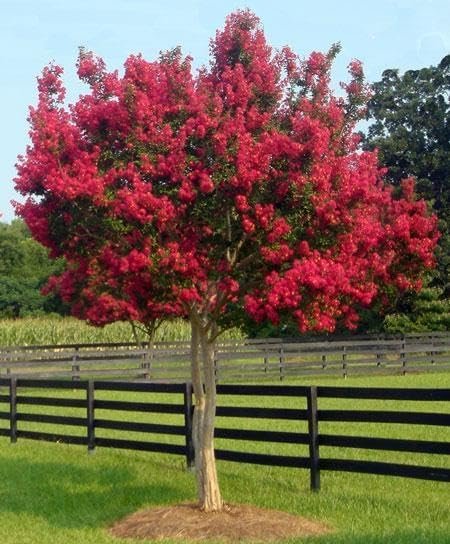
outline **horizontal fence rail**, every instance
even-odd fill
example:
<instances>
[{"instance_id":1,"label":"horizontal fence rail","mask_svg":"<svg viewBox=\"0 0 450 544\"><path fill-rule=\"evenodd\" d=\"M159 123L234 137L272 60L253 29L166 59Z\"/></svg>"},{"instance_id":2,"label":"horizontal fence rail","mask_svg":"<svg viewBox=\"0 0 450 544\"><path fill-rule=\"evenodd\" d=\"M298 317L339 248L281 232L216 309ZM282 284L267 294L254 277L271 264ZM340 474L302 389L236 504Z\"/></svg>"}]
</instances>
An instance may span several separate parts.
<instances>
[{"instance_id":1,"label":"horizontal fence rail","mask_svg":"<svg viewBox=\"0 0 450 544\"><path fill-rule=\"evenodd\" d=\"M311 490L319 490L321 471L341 471L406 477L450 482L450 464L441 458L450 454L450 389L421 389L262 385L218 385L218 402L215 434L217 460L309 469ZM192 439L193 397L190 382L183 384L81 380L77 382L58 380L3 378L0 382L0 436L9 437L12 444L22 438L81 445L86 446L89 452L101 447L157 452L185 456L187 466L193 466L195 454ZM411 430L416 426L438 428L438 439L424 440ZM412 456L408 455L406 464L384 458L392 452L416 454L423 464L409 464ZM421 454L432 455L434 459L440 459L442 466L424 466ZM404 429L400 438L391 429L388 436L379 436L378 427L385 433L385 426ZM397 402L419 404L415 409L395 409ZM367 459L367 452L383 452L381 460ZM247 428L264 422L266 428ZM332 432L334 424L339 424L337 432ZM355 452L356 458L349 458L349 452ZM147 416L155 416L151 422Z\"/></svg>"},{"instance_id":2,"label":"horizontal fence rail","mask_svg":"<svg viewBox=\"0 0 450 544\"><path fill-rule=\"evenodd\" d=\"M339 339L316 340L294 339L290 340L266 339L226 341L218 344L215 356L215 375L218 383L254 380L284 380L294 376L327 375L396 374L450 370L450 333L443 332L400 336L354 337ZM190 380L190 351L188 342L159 342L151 345L126 343L102 344L74 344L62 345L6 347L0 348L0 377L26 377L88 379L143 379L157 381L185 382Z\"/></svg>"}]
</instances>

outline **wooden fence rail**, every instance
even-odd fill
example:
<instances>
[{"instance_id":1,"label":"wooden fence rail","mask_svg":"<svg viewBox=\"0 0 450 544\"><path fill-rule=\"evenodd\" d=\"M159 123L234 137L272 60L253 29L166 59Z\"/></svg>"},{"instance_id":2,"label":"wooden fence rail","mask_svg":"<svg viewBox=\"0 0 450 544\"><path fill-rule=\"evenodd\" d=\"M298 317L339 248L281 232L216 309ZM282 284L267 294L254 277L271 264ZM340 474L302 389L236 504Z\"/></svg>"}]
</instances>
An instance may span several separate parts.
<instances>
[{"instance_id":1,"label":"wooden fence rail","mask_svg":"<svg viewBox=\"0 0 450 544\"><path fill-rule=\"evenodd\" d=\"M347 458L349 451L407 452L413 454L431 454L438 457L450 455L450 389L351 388L347 387L243 385L218 385L217 427L215 431L217 460L309 469L311 490L320 489L320 471L344 471L407 477L450 482L450 462L441 467L398 463L396 459L390 462ZM144 382L72 381L10 378L0 380L0 420L8 425L0 429L0 436L8 436L13 443L22 438L85 445L90 453L98 447L105 447L167 453L184 456L189 467L193 464L192 420L193 410L191 383L161 384ZM415 437L399 438L322 432L321 427L330 422L402 425L409 430L415 425L440 427L440 440L419 440ZM381 409L379 403L369 410L358 408L357 402L366 400L385 402L405 401L427 403L426 411ZM245 421L269 420L268 429L245 429ZM351 401L351 409L339 407L323 408L328 398L336 402ZM58 415L59 408L82 411L81 415ZM239 406L239 399L251 397L258 406ZM288 399L288 406L273 407L273 399ZM141 421L143 415L157 414L156 422ZM255 444L270 445L270 453L263 453ZM246 444L245 451L235 449L237 442ZM269 408L260 397L272 398ZM288 428L280 429L280 422L288 422ZM346 456L338 457L341 450L346 450ZM49 409L36 413L36 407ZM128 433L140 433L133 438ZM232 426L226 426L231 417ZM331 456L323 454L330 449Z\"/></svg>"},{"instance_id":2,"label":"wooden fence rail","mask_svg":"<svg viewBox=\"0 0 450 544\"><path fill-rule=\"evenodd\" d=\"M269 339L227 341L219 344L215 356L215 373L217 381L222 383L249 380L282 380L297 376L325 374L345 376L363 374L400 374L450 370L450 333L432 333L421 335L352 338L308 341ZM39 377L43 378L60 377L79 379L105 378L110 379L147 379L154 382L159 381L185 382L190 380L189 346L187 342L161 342L151 346L131 344L76 344L52 346L29 346L0 348L0 376L17 377Z\"/></svg>"}]
</instances>

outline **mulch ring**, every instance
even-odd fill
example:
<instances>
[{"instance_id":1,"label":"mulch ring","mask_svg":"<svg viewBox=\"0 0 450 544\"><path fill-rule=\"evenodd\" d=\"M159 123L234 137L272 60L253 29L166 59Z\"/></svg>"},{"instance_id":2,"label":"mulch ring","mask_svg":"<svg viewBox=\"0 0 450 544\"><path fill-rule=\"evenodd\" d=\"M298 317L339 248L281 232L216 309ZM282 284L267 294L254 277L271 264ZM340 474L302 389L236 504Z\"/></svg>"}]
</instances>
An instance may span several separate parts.
<instances>
[{"instance_id":1,"label":"mulch ring","mask_svg":"<svg viewBox=\"0 0 450 544\"><path fill-rule=\"evenodd\" d=\"M280 511L264 509L248 505L227 505L222 512L214 513L204 513L194 504L181 504L173 506L163 506L139 511L115 523L109 530L113 536L122 538L155 540L162 541L166 539L177 540L181 542L200 542L204 543L213 542L234 543L238 542L257 543L266 543L296 537L312 537L332 533L331 528L325 524Z\"/></svg>"}]
</instances>

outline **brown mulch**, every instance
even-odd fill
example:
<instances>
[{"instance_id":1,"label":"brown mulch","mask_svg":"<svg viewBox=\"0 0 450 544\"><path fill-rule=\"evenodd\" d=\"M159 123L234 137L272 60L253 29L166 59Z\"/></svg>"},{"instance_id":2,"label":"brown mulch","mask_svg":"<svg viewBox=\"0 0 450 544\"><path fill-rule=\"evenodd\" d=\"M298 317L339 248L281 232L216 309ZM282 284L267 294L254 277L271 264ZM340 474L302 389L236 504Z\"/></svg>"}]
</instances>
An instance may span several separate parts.
<instances>
[{"instance_id":1,"label":"brown mulch","mask_svg":"<svg viewBox=\"0 0 450 544\"><path fill-rule=\"evenodd\" d=\"M193 542L210 543L214 542L233 543L237 542L258 543L266 543L296 537L309 537L318 536L332 532L330 527L322 523L279 511L264 509L248 505L227 505L223 511L218 513L204 513L194 504L181 504L173 506L161 506L137 512L115 523L110 529L110 533L114 536L122 538L143 539L162 541L166 539L178 540L182 542Z\"/></svg>"}]
</instances>

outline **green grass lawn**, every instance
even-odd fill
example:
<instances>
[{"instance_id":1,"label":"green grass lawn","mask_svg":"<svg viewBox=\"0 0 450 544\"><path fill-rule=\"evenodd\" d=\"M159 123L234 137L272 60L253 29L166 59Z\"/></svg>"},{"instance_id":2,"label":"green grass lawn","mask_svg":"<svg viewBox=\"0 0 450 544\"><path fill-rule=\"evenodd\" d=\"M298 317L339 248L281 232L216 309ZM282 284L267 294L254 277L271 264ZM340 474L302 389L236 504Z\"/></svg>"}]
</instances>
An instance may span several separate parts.
<instances>
[{"instance_id":1,"label":"green grass lawn","mask_svg":"<svg viewBox=\"0 0 450 544\"><path fill-rule=\"evenodd\" d=\"M183 457L99 448L91 456L80 446L36 442L20 439L17 444L10 444L7 438L0 438L0 543L5 544L113 543L128 542L110 537L106 530L110 524L129 513L150 506L196 500L194 474L185 470ZM292 469L219 462L219 474L223 495L227 502L256 504L263 507L274 508L321 520L335 528L335 534L315 539L317 543L381 544L450 543L450 484L381 476L322 472L322 489L318 494L309 491L309 472L301 469ZM450 441L450 429L439 427L351 424L330 423L320 428L321 432L404 437ZM450 387L450 373L411 376L334 379L306 379L288 383L346 386L411 387ZM450 458L443 456L374 452L351 450L327 451L323 448L322 455L370 459L450 467ZM306 453L303 446L272 444L228 443L218 440L219 447L257 451L293 455ZM220 398L222 405L273 406L304 406L303 399L283 399L263 397L255 399L243 398ZM269 428L274 422L259 420L231 420L222 417L217 423L222 427ZM401 409L449 412L450 404L401 403ZM139 418L161 422L168 420L181 424L182 416L143 415ZM280 422L275 424L278 430L303 430L304 422ZM344 408L356 408L355 401L342 402L326 399L326 408L339 405ZM27 406L26 412L58 410ZM383 403L378 409L399 408L399 404ZM373 401L363 401L357 408L373 408ZM19 428L36 428L36 424L19 422ZM104 436L118 436L117 431L101 431ZM116 398L131 398L129 393L115 393ZM67 415L79 415L78 409L64 410ZM81 393L69 391L61 393L76 398ZM174 437L166 440L183 443L182 437ZM288 542L303 542L296 538ZM112 393L102 392L105 398Z\"/></svg>"}]
</instances>

